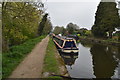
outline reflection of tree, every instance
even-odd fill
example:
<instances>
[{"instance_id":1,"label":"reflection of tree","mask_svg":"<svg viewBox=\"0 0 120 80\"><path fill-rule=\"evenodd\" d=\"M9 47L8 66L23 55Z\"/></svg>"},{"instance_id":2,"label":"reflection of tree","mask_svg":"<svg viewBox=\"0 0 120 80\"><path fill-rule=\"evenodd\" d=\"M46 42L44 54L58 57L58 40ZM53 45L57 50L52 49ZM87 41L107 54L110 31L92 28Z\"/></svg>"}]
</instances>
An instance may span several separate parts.
<instances>
[{"instance_id":1,"label":"reflection of tree","mask_svg":"<svg viewBox=\"0 0 120 80\"><path fill-rule=\"evenodd\" d=\"M114 75L114 71L117 65L117 63L113 57L113 50L112 52L111 47L104 46L100 45L96 44L98 45L93 45L91 48L91 53L93 56L93 62L94 68L93 66L94 72L94 76L95 74L96 78L109 78Z\"/></svg>"},{"instance_id":2,"label":"reflection of tree","mask_svg":"<svg viewBox=\"0 0 120 80\"><path fill-rule=\"evenodd\" d=\"M120 80L120 63L118 66L118 77ZM120 62L120 47L118 47L118 51L119 57L119 64Z\"/></svg>"},{"instance_id":3,"label":"reflection of tree","mask_svg":"<svg viewBox=\"0 0 120 80\"><path fill-rule=\"evenodd\" d=\"M112 49L114 49L114 54L115 58L114 56L115 59L118 63L117 67L119 68L115 68L118 70L118 75L117 73L119 80L120 78L120 46Z\"/></svg>"},{"instance_id":4,"label":"reflection of tree","mask_svg":"<svg viewBox=\"0 0 120 80\"><path fill-rule=\"evenodd\" d=\"M112 48L113 52L114 50L115 59L118 61L120 61L120 46L118 47Z\"/></svg>"},{"instance_id":5,"label":"reflection of tree","mask_svg":"<svg viewBox=\"0 0 120 80\"><path fill-rule=\"evenodd\" d=\"M85 41L81 41L81 44L85 47L92 47L92 44L91 43L84 40Z\"/></svg>"},{"instance_id":6,"label":"reflection of tree","mask_svg":"<svg viewBox=\"0 0 120 80\"><path fill-rule=\"evenodd\" d=\"M120 47L118 47L118 49L119 59L120 61Z\"/></svg>"}]
</instances>

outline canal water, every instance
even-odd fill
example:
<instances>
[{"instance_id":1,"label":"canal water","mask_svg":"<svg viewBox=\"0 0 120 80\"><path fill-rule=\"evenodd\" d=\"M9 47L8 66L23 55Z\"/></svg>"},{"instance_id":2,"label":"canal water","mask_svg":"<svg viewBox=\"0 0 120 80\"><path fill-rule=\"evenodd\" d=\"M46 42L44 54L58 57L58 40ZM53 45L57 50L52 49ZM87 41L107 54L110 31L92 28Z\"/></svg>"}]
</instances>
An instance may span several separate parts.
<instances>
[{"instance_id":1,"label":"canal water","mask_svg":"<svg viewBox=\"0 0 120 80\"><path fill-rule=\"evenodd\" d=\"M77 54L65 54L61 53L61 55L66 65L68 71L71 77L76 78L119 78L120 80L120 47L110 46L98 44L79 43L77 44L79 48L79 53Z\"/></svg>"}]
</instances>

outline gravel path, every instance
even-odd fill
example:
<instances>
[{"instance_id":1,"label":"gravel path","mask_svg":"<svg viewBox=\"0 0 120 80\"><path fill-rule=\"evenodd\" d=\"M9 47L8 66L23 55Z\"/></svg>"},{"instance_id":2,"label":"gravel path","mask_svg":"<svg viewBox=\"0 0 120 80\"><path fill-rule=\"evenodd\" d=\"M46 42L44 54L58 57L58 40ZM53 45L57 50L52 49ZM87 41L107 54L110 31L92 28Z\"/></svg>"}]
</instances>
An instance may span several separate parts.
<instances>
[{"instance_id":1,"label":"gravel path","mask_svg":"<svg viewBox=\"0 0 120 80\"><path fill-rule=\"evenodd\" d=\"M32 51L33 52L29 53L27 57L25 57L25 58L17 67L12 73L9 77L10 78L40 78L41 77L42 69L44 60L45 52L46 54L46 49L48 44L49 38L49 36L48 36L44 39L39 43L38 43Z\"/></svg>"}]
</instances>

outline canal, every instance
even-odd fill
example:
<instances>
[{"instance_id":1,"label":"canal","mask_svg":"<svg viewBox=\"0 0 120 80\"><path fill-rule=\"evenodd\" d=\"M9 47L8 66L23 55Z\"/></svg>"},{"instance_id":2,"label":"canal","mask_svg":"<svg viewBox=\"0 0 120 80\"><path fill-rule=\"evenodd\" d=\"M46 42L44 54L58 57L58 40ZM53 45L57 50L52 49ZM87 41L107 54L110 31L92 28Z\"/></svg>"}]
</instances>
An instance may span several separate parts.
<instances>
[{"instance_id":1,"label":"canal","mask_svg":"<svg viewBox=\"0 0 120 80\"><path fill-rule=\"evenodd\" d=\"M120 78L120 47L111 46L98 44L80 43L77 44L79 48L79 53L77 54L66 54L60 53L60 54L62 57L64 61L68 71L71 77L78 78Z\"/></svg>"}]
</instances>

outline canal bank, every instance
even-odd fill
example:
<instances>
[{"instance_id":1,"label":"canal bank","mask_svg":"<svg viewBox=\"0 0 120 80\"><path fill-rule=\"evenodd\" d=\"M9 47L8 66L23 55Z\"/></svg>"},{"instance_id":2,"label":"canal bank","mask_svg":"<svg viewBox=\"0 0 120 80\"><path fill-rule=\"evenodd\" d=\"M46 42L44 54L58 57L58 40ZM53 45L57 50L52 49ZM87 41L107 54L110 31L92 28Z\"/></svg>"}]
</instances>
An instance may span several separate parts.
<instances>
[{"instance_id":1,"label":"canal bank","mask_svg":"<svg viewBox=\"0 0 120 80\"><path fill-rule=\"evenodd\" d=\"M60 77L59 76L69 76L68 72L66 68L63 60L59 54L56 48L54 43L51 38L50 38L47 48L45 57L44 62L44 64L42 74L42 78L62 78ZM57 76L55 76L56 74Z\"/></svg>"},{"instance_id":2,"label":"canal bank","mask_svg":"<svg viewBox=\"0 0 120 80\"><path fill-rule=\"evenodd\" d=\"M110 40L106 40L95 38L83 37L79 37L79 40L83 42L90 43L102 44L106 45L119 46L120 46L120 42Z\"/></svg>"}]
</instances>

